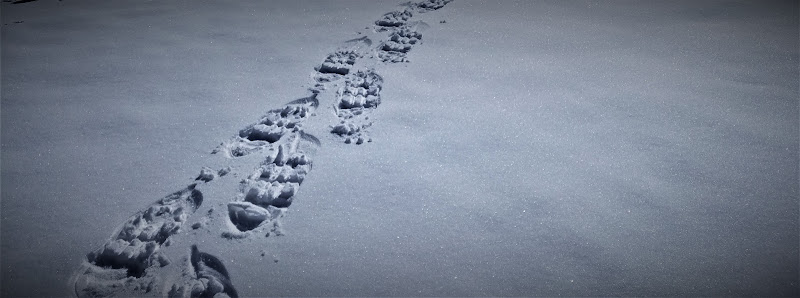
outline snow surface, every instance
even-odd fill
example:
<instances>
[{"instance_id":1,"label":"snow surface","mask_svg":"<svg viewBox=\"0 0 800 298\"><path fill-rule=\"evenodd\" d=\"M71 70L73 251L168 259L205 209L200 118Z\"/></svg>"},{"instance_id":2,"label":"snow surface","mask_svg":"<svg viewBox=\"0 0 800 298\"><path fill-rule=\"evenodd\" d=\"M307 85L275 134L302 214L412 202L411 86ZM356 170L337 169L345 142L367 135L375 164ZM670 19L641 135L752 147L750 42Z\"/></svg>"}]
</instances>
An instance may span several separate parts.
<instances>
[{"instance_id":1,"label":"snow surface","mask_svg":"<svg viewBox=\"0 0 800 298\"><path fill-rule=\"evenodd\" d=\"M237 1L37 1L20 4L2 3L1 206L0 296L209 294L331 296L524 296L716 295L799 296L798 158L798 4L794 2L682 1L454 1L436 10L375 1Z\"/></svg>"}]
</instances>

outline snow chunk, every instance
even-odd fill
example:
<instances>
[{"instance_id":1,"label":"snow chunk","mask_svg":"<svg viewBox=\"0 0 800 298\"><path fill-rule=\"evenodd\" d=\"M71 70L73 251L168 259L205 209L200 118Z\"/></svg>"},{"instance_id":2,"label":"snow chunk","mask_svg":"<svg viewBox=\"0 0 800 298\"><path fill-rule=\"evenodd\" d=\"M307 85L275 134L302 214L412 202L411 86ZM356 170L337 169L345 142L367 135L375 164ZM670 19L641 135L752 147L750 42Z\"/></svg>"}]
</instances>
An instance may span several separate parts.
<instances>
[{"instance_id":1,"label":"snow chunk","mask_svg":"<svg viewBox=\"0 0 800 298\"><path fill-rule=\"evenodd\" d=\"M248 231L256 228L263 222L270 218L270 212L264 208L249 202L230 202L228 204L229 218L239 231Z\"/></svg>"},{"instance_id":2,"label":"snow chunk","mask_svg":"<svg viewBox=\"0 0 800 298\"><path fill-rule=\"evenodd\" d=\"M198 180L202 181L207 182L211 181L216 178L216 175L213 170L207 167L203 167L203 169L201 169L200 173L196 179L194 180Z\"/></svg>"}]
</instances>

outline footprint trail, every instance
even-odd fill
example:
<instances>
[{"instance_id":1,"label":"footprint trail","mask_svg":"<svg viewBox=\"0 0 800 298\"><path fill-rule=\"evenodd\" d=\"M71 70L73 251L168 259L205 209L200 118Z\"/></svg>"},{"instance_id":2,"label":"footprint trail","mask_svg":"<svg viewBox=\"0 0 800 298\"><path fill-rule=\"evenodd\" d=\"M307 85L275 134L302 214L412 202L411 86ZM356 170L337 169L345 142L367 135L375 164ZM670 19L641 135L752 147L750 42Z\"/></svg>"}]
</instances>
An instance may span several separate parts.
<instances>
[{"instance_id":1,"label":"footprint trail","mask_svg":"<svg viewBox=\"0 0 800 298\"><path fill-rule=\"evenodd\" d=\"M309 95L289 102L281 108L269 110L256 122L241 129L230 139L221 143L211 153L224 159L229 164L218 171L204 166L191 185L159 200L132 216L117 228L102 246L88 254L70 280L76 297L133 296L210 297L217 295L238 296L236 287L221 259L207 252L200 251L196 243L201 235L218 235L214 238L204 238L203 243L236 239L266 239L262 236L282 235L281 220L295 200L303 183L312 170L313 158L322 147L322 141L305 130L307 123L321 131L326 121L334 121L327 126L330 133L326 139L359 145L374 141L368 134L374 123L376 109L380 106L384 78L375 71L375 66L409 62L408 53L423 41L421 31L430 26L414 19L416 15L440 9L453 0L427 0L421 2L404 4L403 10L388 12L372 23L372 35L346 41L330 53L315 67ZM230 190L230 197L207 197L198 189L201 184ZM329 120L307 121L319 113L329 113ZM209 206L207 212L196 212L205 202ZM221 206L225 211L216 213L213 206ZM183 235L188 221L195 221ZM177 245L174 239L188 243ZM184 261L175 263L170 257ZM185 244L192 247L187 253ZM196 233L205 230L209 233Z\"/></svg>"}]
</instances>

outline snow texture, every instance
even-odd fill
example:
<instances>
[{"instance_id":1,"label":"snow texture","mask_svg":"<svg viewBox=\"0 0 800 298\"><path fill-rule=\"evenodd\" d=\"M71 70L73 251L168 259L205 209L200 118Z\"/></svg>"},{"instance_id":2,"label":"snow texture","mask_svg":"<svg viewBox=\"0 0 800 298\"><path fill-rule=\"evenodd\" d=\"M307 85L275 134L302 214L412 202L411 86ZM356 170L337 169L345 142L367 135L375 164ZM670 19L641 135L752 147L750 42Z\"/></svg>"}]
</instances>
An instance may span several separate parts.
<instances>
[{"instance_id":1,"label":"snow texture","mask_svg":"<svg viewBox=\"0 0 800 298\"><path fill-rule=\"evenodd\" d=\"M337 104L335 110L340 123L333 127L331 133L345 138L344 143L363 144L366 137L366 128L373 123L364 124L379 103L383 80L372 67L355 71L356 60L363 57L358 51L372 43L367 37L349 41L349 49L334 51L317 67L316 84L310 96L291 101L282 108L270 110L259 121L240 130L237 136L219 145L211 154L221 153L228 158L240 158L258 152L267 150L271 152L254 172L239 183L240 193L227 206L227 230L220 231L219 241L226 239L244 239L253 234L282 234L279 222L292 203L306 177L312 169L312 155L321 144L317 138L304 132L303 123L314 115L320 104L317 96L341 81L342 85L336 92ZM74 276L74 293L78 296L135 295L160 294L153 288L168 289L167 296L208 297L223 293L236 298L238 294L222 262L211 254L201 252L192 244L189 265L193 270L184 270L177 282L169 286L158 283L176 278L164 278L161 268L172 264L160 251L161 245L168 244L171 236L181 232L181 226L203 201L203 194L192 184L186 189L161 200L143 212L135 215L99 250L91 253ZM405 26L389 30L388 41L382 43L380 51L406 53L422 36ZM208 183L215 179L215 171L204 166L196 179ZM202 229L205 225L199 222L191 225L192 230ZM118 275L118 270L127 270L126 276ZM206 216L215 216L210 210ZM224 168L218 173L228 173Z\"/></svg>"},{"instance_id":2,"label":"snow texture","mask_svg":"<svg viewBox=\"0 0 800 298\"><path fill-rule=\"evenodd\" d=\"M799 296L798 147L799 24L797 2L585 2L429 0L405 3L328 1L312 4L289 1L200 2L36 1L1 2L2 30L2 269L1 296L143 297L343 296Z\"/></svg>"}]
</instances>

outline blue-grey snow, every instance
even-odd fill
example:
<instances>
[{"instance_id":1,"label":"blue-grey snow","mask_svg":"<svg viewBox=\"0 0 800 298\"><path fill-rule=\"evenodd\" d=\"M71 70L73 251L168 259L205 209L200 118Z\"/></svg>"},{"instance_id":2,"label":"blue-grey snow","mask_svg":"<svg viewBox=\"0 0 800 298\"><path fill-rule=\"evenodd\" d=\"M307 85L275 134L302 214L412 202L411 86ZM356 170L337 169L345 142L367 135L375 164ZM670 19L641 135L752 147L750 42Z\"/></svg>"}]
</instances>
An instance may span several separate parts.
<instances>
[{"instance_id":1,"label":"blue-grey snow","mask_svg":"<svg viewBox=\"0 0 800 298\"><path fill-rule=\"evenodd\" d=\"M197 1L5 0L0 3L0 175L0 296L159 296L182 297L321 296L800 296L799 110L800 15L797 1L483 1L461 0L371 1Z\"/></svg>"}]
</instances>

